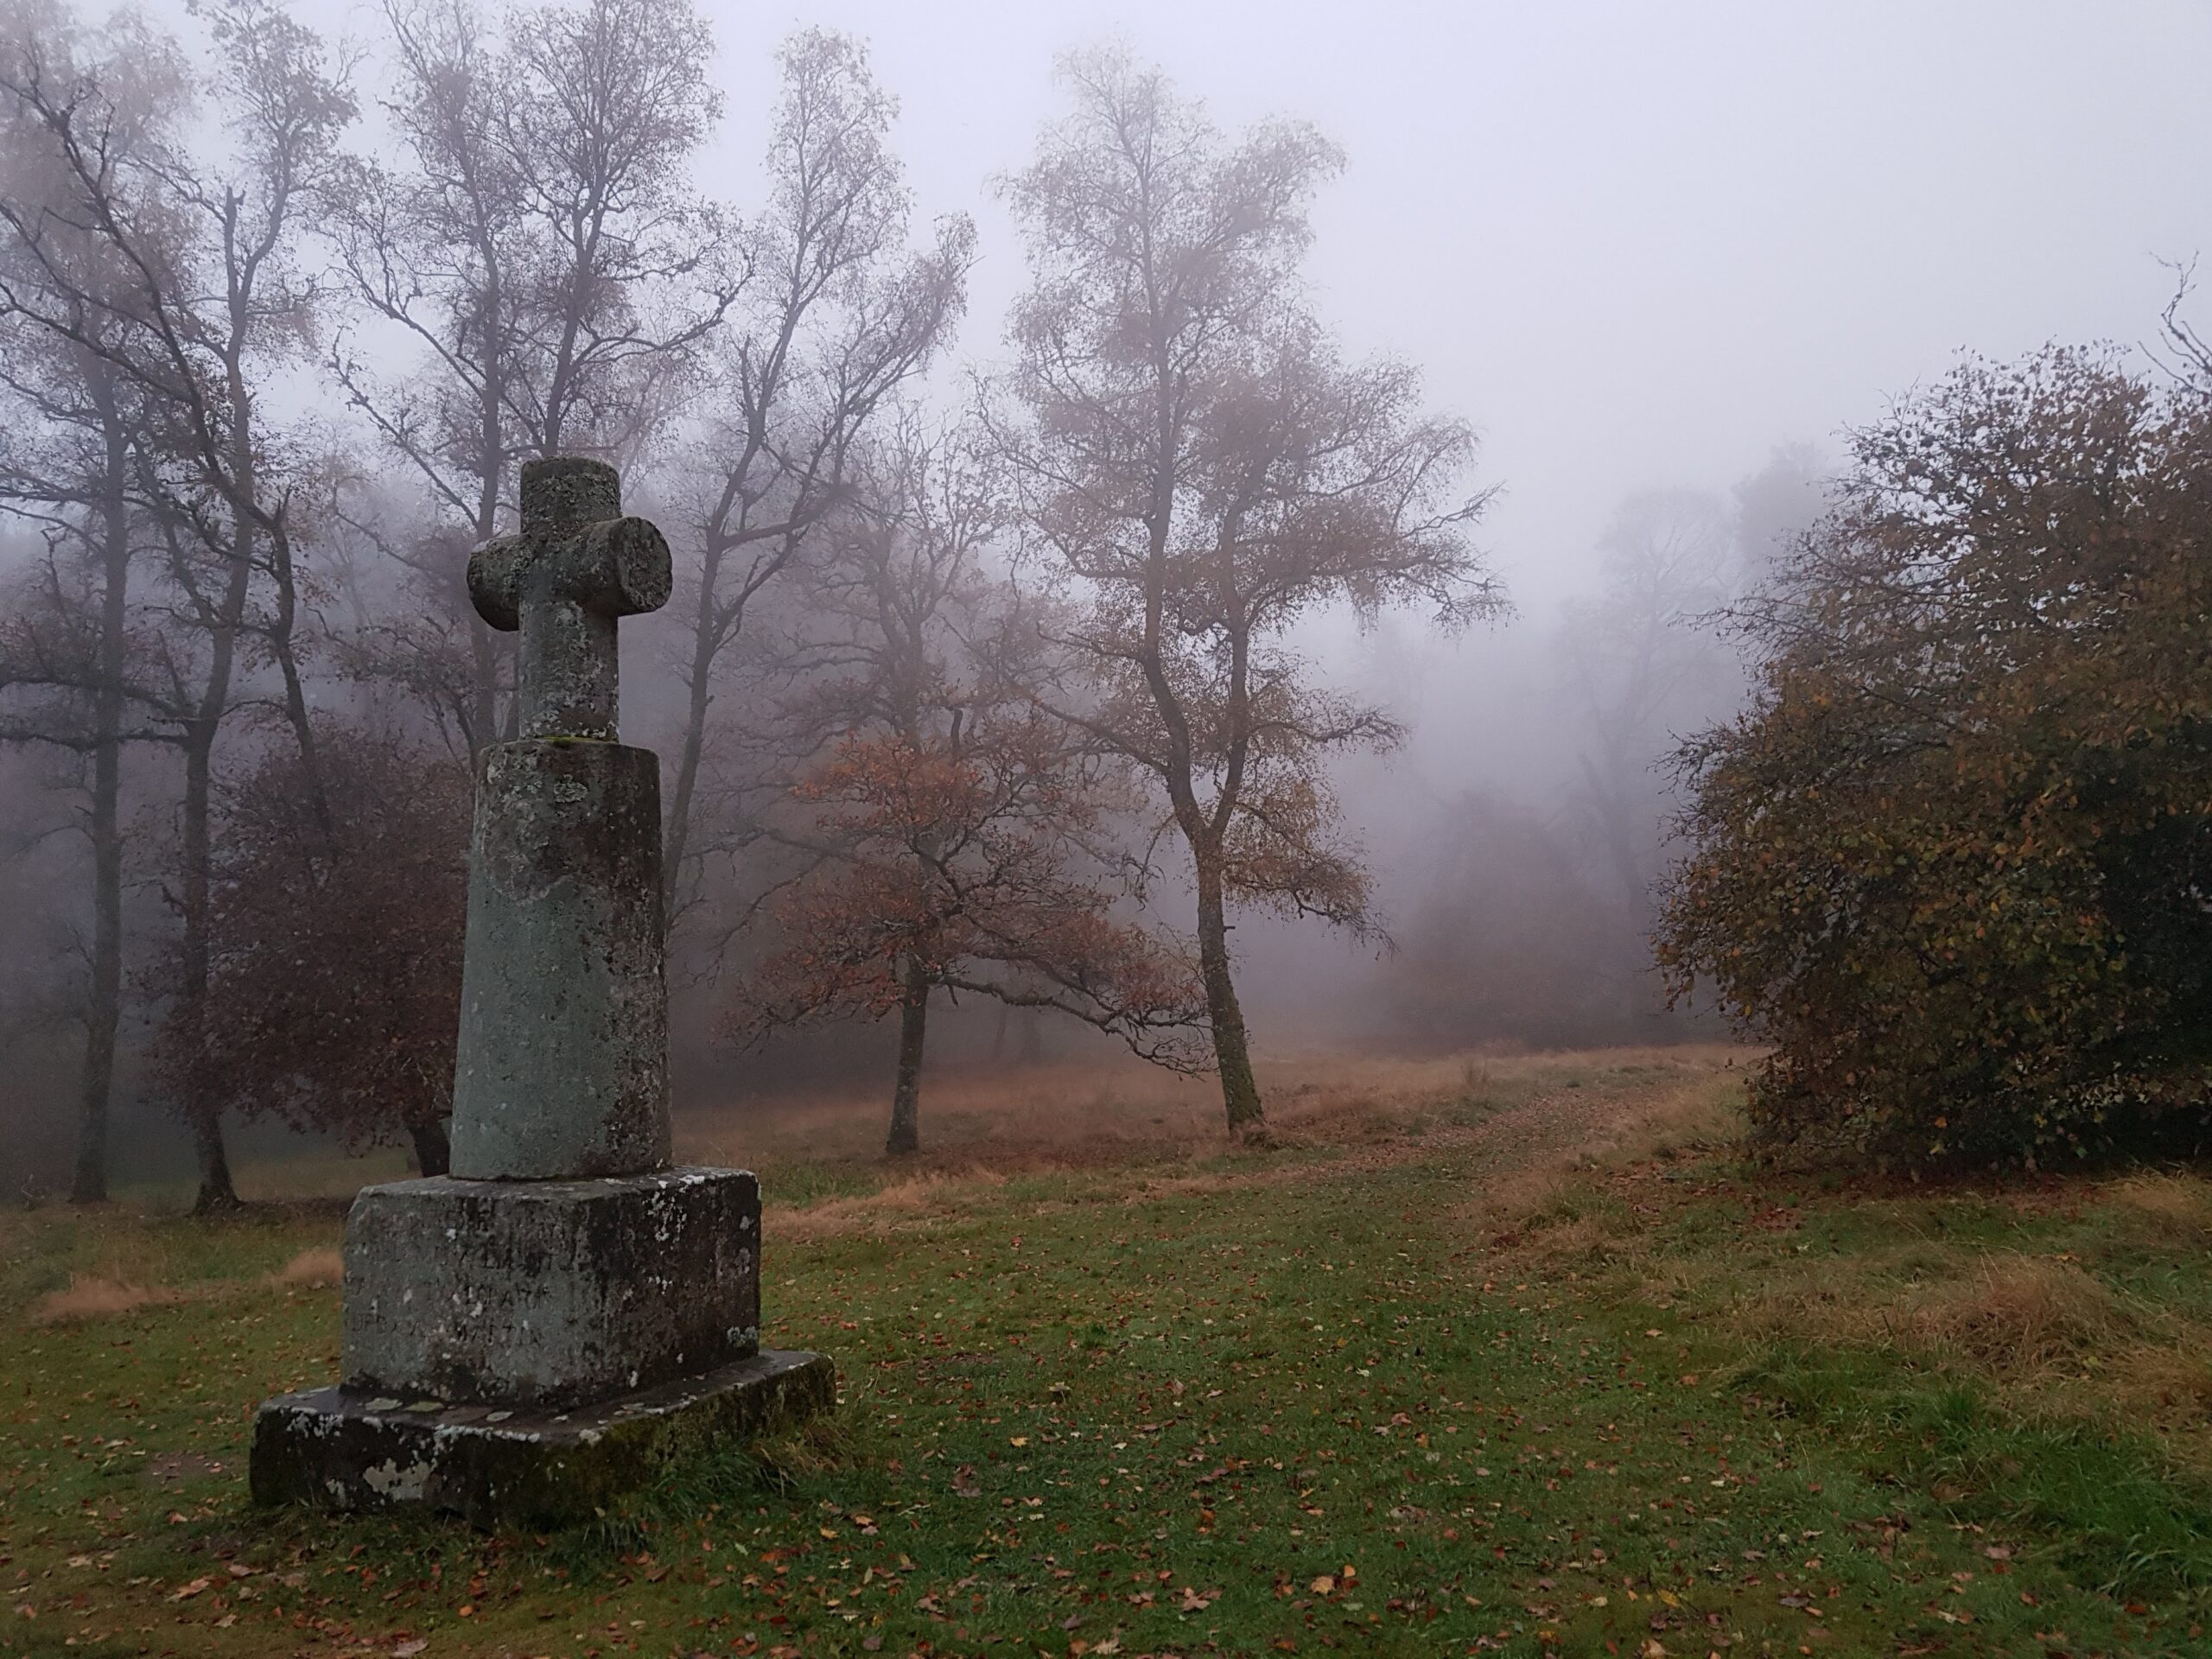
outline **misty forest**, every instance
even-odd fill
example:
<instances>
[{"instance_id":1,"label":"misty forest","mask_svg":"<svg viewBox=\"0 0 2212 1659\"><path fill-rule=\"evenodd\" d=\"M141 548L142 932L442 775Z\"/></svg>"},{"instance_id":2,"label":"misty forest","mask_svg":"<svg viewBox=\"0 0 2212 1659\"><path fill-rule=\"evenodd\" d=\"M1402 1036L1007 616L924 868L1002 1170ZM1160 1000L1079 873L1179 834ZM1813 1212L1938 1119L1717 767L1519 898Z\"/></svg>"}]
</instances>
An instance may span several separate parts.
<instances>
[{"instance_id":1,"label":"misty forest","mask_svg":"<svg viewBox=\"0 0 2212 1659\"><path fill-rule=\"evenodd\" d=\"M2199 291L2206 13L2147 0L2099 20L2058 7L1379 9L1369 26L1301 7L731 10L685 0L0 0L0 1653L427 1655L1150 1653L2155 1655L2212 1650L2212 301Z\"/></svg>"}]
</instances>

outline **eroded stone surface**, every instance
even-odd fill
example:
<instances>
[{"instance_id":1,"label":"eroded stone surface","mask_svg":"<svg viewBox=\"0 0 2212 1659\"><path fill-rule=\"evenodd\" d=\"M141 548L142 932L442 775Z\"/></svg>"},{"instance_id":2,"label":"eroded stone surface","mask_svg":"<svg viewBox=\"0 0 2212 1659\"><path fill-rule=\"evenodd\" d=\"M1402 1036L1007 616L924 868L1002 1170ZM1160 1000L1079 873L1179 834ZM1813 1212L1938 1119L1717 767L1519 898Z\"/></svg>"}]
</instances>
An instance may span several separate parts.
<instances>
[{"instance_id":1,"label":"eroded stone surface","mask_svg":"<svg viewBox=\"0 0 2212 1659\"><path fill-rule=\"evenodd\" d=\"M480 759L451 1139L452 1173L468 1179L550 1179L632 1173L665 1167L670 1160L658 757L649 751L604 743L530 740L487 747Z\"/></svg>"},{"instance_id":2,"label":"eroded stone surface","mask_svg":"<svg viewBox=\"0 0 2212 1659\"><path fill-rule=\"evenodd\" d=\"M251 1490L255 1501L352 1510L413 1507L461 1515L479 1526L550 1524L588 1518L621 1494L645 1487L683 1462L784 1427L835 1405L835 1367L820 1354L768 1351L702 1375L566 1413L403 1401L341 1389L327 1389L270 1399L257 1414L251 1456Z\"/></svg>"},{"instance_id":3,"label":"eroded stone surface","mask_svg":"<svg viewBox=\"0 0 2212 1659\"><path fill-rule=\"evenodd\" d=\"M619 477L600 461L551 458L524 466L521 535L480 549L470 563L470 591L487 623L523 633L518 700L524 740L487 747L479 770L452 1134L452 1176L365 1189L349 1217L346 1250L345 1386L269 1402L257 1420L251 1474L257 1497L352 1509L405 1504L460 1511L482 1522L582 1517L693 1452L835 1402L831 1368L817 1356L758 1354L760 1212L757 1183L745 1172L670 1169L658 757L617 745L616 620L664 603L671 582L667 544L651 524L620 516Z\"/></svg>"},{"instance_id":4,"label":"eroded stone surface","mask_svg":"<svg viewBox=\"0 0 2212 1659\"><path fill-rule=\"evenodd\" d=\"M345 1248L344 1384L364 1396L556 1408L632 1392L728 1364L758 1350L760 1195L751 1173L680 1168L615 1180L494 1183L437 1177L364 1188L349 1212Z\"/></svg>"},{"instance_id":5,"label":"eroded stone surface","mask_svg":"<svg viewBox=\"0 0 2212 1659\"><path fill-rule=\"evenodd\" d=\"M561 456L525 461L521 474L521 535L487 543L471 556L468 572L469 592L480 616L495 629L520 632L518 726L524 737L568 735L613 741L618 734L617 620L660 608L671 594L672 571L670 550L658 529L645 519L620 516L619 475L613 467L595 460Z\"/></svg>"}]
</instances>

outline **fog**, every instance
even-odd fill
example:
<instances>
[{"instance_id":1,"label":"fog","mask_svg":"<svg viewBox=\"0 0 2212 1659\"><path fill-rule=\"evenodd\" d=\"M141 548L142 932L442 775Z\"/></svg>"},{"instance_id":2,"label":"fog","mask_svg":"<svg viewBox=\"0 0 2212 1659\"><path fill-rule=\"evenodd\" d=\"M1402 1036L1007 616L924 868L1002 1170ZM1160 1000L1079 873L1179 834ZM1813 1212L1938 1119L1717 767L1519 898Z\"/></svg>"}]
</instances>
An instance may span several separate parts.
<instances>
[{"instance_id":1,"label":"fog","mask_svg":"<svg viewBox=\"0 0 2212 1659\"><path fill-rule=\"evenodd\" d=\"M742 178L763 144L773 71L762 46L789 25L822 22L863 35L901 106L897 140L923 211L975 213L982 233L961 353L988 360L1022 274L1010 223L982 181L1021 162L1055 105L1051 62L1068 45L1116 38L1161 63L1227 127L1285 112L1310 118L1347 149L1349 169L1320 196L1309 267L1326 315L1354 348L1402 353L1423 368L1431 400L1478 424L1484 477L1506 486L1483 537L1523 611L1539 615L1588 580L1592 546L1622 493L1656 486L1727 490L1783 442L1819 441L1941 371L1960 349L2006 357L2050 340L2145 339L2173 285L2159 259L2186 258L2204 245L2212 194L2201 167L2212 132L2196 73L2212 48L2212 7L2198 4L1940 3L1431 5L1382 2L1367 6L831 4L769 14L749 41L722 23L718 78L730 95L712 172Z\"/></svg>"},{"instance_id":2,"label":"fog","mask_svg":"<svg viewBox=\"0 0 2212 1659\"><path fill-rule=\"evenodd\" d=\"M1230 136L1278 115L1311 120L1347 157L1313 200L1304 274L1312 308L1351 359L1393 357L1419 370L1423 408L1470 423L1478 443L1465 486L1495 492L1471 537L1514 609L1452 631L1404 607L1363 629L1341 606L1302 621L1294 639L1330 683L1384 705L1406 728L1394 753L1332 755L1326 773L1375 873L1371 930L1243 915L1231 936L1255 1047L1268 1053L1325 1041L1424 1049L1662 1039L1713 1028L1665 1009L1645 944L1650 888L1665 868L1666 759L1676 740L1734 708L1744 671L1711 621L1789 532L1810 522L1848 432L1967 352L2007 358L2052 340L2145 341L2212 226L2212 111L2200 84L2212 50L2212 4L2141 3L1368 5L826 3L710 11L722 116L689 165L693 185L747 221L760 210L779 86L775 47L793 29L830 28L860 40L899 111L887 139L912 193L915 248L941 215L971 215L977 234L959 322L912 390L918 410L950 420L1014 365L1007 320L1032 279L1003 180L1067 108L1055 54L1106 41L1160 67ZM86 776L23 707L11 713L0 1040L16 1060L6 1109L66 1162L91 903L74 830ZM820 1027L741 1053L729 1040L730 963L759 954L742 926L779 853L744 841L738 878L677 927L678 1090L720 1102L888 1059L888 1023ZM163 838L175 766L163 750L128 774L130 982L117 1110L125 1121L164 1124L143 1057L162 1006ZM268 394L359 467L359 515L374 534L426 534L422 493L316 366L334 339L384 355L405 345L333 300L312 353L271 372ZM675 611L626 626L625 738L676 754L685 626ZM326 524L302 557L335 586L317 615L334 639L419 598L365 542ZM363 114L340 147L376 152L393 146L382 8L314 0L295 14L359 58ZM939 1053L973 1061L1006 1052L1005 1016L961 1004L939 1024ZM633 501L663 517L681 510L674 441L634 445ZM0 519L12 606L28 605L45 519ZM391 712L390 695L327 674L310 689L314 718ZM746 626L794 639L808 630L809 598L785 582ZM1635 593L1657 558L1670 572L1645 607L1666 634L1657 658L1628 643ZM1080 1053L1105 1040L1074 1022L1022 1014L1029 1040ZM762 684L733 668L715 718L739 721ZM180 4L149 5L150 25L200 41L201 22ZM234 741L241 755L275 741L259 715ZM1184 929L1175 875L1158 901Z\"/></svg>"}]
</instances>

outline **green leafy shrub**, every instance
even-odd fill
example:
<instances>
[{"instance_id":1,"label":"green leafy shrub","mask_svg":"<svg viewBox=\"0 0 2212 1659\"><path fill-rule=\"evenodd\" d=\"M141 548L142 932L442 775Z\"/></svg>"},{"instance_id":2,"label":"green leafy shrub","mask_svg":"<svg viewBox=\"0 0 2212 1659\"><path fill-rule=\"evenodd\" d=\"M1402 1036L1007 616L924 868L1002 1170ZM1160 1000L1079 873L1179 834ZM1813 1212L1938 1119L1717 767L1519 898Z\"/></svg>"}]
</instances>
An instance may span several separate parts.
<instances>
[{"instance_id":1,"label":"green leafy shrub","mask_svg":"<svg viewBox=\"0 0 2212 1659\"><path fill-rule=\"evenodd\" d=\"M1668 892L1659 949L1677 995L1709 984L1748 1031L1773 1046L1751 1094L1754 1125L1773 1141L1821 1136L1900 1161L2022 1162L2098 1152L2126 1141L2199 1135L2212 1089L2212 399L2199 385L2143 379L2101 353L2052 348L2012 366L1972 360L1858 435L1827 515L1738 615L1761 664L1747 711L1683 747L1686 852Z\"/></svg>"}]
</instances>

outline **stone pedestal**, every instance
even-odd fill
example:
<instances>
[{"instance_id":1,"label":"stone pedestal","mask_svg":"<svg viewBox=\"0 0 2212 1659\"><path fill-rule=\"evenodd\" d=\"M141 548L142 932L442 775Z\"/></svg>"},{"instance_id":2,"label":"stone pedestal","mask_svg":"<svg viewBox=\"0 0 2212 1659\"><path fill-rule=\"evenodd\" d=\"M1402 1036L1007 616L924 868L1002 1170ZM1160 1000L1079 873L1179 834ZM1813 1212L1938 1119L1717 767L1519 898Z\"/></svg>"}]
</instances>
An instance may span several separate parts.
<instances>
[{"instance_id":1,"label":"stone pedestal","mask_svg":"<svg viewBox=\"0 0 2212 1659\"><path fill-rule=\"evenodd\" d=\"M460 1513L483 1525L583 1518L717 1440L760 1433L834 1402L834 1370L821 1356L760 1349L760 1193L750 1173L671 1167L658 756L616 743L616 620L664 603L671 577L667 544L647 521L621 517L616 473L596 461L551 458L523 467L520 535L479 549L470 562L471 595L489 626L523 633L518 712L522 738L484 750L478 775L453 1114L451 1176L364 1189L349 1215L345 1254L344 1379L339 1386L266 1402L257 1416L251 1463L255 1498L352 1509L409 1504Z\"/></svg>"},{"instance_id":2,"label":"stone pedestal","mask_svg":"<svg viewBox=\"0 0 2212 1659\"><path fill-rule=\"evenodd\" d=\"M251 1496L262 1504L299 1503L344 1511L410 1507L457 1515L480 1527L555 1525L588 1519L625 1494L649 1488L687 1462L835 1407L835 1367L821 1354L766 1351L716 1370L567 1412L400 1400L332 1387L265 1402L257 1415L251 1460Z\"/></svg>"},{"instance_id":3,"label":"stone pedestal","mask_svg":"<svg viewBox=\"0 0 2212 1659\"><path fill-rule=\"evenodd\" d=\"M750 1173L680 1168L616 1180L529 1182L417 1179L365 1189L349 1212L346 1241L343 1386L359 1394L558 1408L645 1389L746 1358L758 1351L760 1196Z\"/></svg>"}]
</instances>

